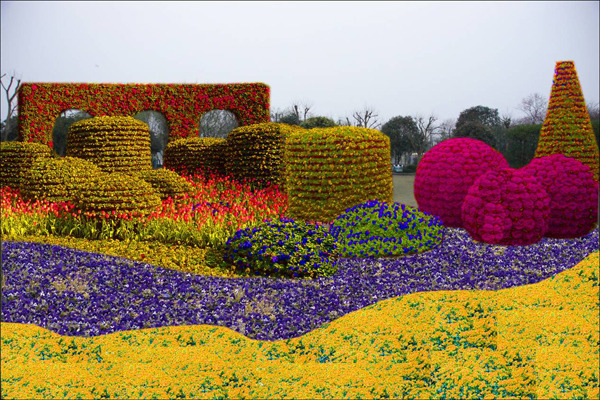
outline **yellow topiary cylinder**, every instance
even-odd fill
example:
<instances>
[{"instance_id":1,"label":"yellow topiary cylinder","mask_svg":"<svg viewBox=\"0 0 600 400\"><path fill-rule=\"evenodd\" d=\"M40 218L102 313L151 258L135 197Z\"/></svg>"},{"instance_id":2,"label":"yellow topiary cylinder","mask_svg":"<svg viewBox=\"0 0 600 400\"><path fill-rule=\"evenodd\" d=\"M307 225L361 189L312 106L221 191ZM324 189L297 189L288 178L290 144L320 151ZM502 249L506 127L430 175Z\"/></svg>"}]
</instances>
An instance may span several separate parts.
<instances>
[{"instance_id":1,"label":"yellow topiary cylinder","mask_svg":"<svg viewBox=\"0 0 600 400\"><path fill-rule=\"evenodd\" d=\"M21 183L20 181L22 172L30 169L34 162L38 159L52 159L52 154L51 150L48 146L37 143L10 141L10 142L0 142L0 187L9 187L13 189L20 189Z\"/></svg>"},{"instance_id":2,"label":"yellow topiary cylinder","mask_svg":"<svg viewBox=\"0 0 600 400\"><path fill-rule=\"evenodd\" d=\"M226 138L229 151L225 166L227 174L238 181L250 179L260 186L277 185L283 190L285 185L285 168L283 164L284 154L284 142L286 137L293 132L306 132L306 129L286 124L270 122L239 127L231 131Z\"/></svg>"},{"instance_id":3,"label":"yellow topiary cylinder","mask_svg":"<svg viewBox=\"0 0 600 400\"><path fill-rule=\"evenodd\" d=\"M201 172L209 174L224 174L225 170L225 160L227 156L226 140L221 138L210 138L192 137L177 139L167 144L164 154L164 168L170 169L180 174L192 174L196 172Z\"/></svg>"},{"instance_id":4,"label":"yellow topiary cylinder","mask_svg":"<svg viewBox=\"0 0 600 400\"><path fill-rule=\"evenodd\" d=\"M330 128L315 128L308 130L294 132L287 137L285 147L286 186L288 199L287 216L294 219L330 223L347 209L370 200L379 200L385 202L393 202L393 189L392 176L389 164L391 157L390 138L377 130L365 128L343 126Z\"/></svg>"},{"instance_id":5,"label":"yellow topiary cylinder","mask_svg":"<svg viewBox=\"0 0 600 400\"><path fill-rule=\"evenodd\" d=\"M71 125L67 137L66 156L82 158L97 164L102 171L109 172L136 173L142 170L152 169L150 138L150 132L147 124L131 117L109 116L102 116L80 121Z\"/></svg>"}]
</instances>

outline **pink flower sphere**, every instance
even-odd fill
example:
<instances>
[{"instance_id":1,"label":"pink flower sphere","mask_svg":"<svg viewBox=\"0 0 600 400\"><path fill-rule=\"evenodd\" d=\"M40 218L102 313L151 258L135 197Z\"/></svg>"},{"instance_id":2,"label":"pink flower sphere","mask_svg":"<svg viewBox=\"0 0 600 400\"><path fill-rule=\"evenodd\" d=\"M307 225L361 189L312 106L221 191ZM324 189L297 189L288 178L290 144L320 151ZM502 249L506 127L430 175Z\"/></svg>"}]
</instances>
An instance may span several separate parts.
<instances>
[{"instance_id":1,"label":"pink flower sphere","mask_svg":"<svg viewBox=\"0 0 600 400\"><path fill-rule=\"evenodd\" d=\"M483 142L475 139L467 138L453 138L441 142L425 153L417 167L414 184L414 195L420 211L438 216L446 227L462 228L461 213L461 207L468 190L477 178L486 172L510 167L502 154Z\"/></svg>"},{"instance_id":2,"label":"pink flower sphere","mask_svg":"<svg viewBox=\"0 0 600 400\"><path fill-rule=\"evenodd\" d=\"M495 245L527 245L539 242L548 229L550 209L550 197L541 184L533 177L527 173L517 169L508 168L497 171L490 171L479 177L469 189L462 206L461 213L464 227L474 240Z\"/></svg>"},{"instance_id":3,"label":"pink flower sphere","mask_svg":"<svg viewBox=\"0 0 600 400\"><path fill-rule=\"evenodd\" d=\"M599 186L589 167L578 160L559 154L555 154L547 156L535 158L527 165L520 169L536 178L551 197L549 227L545 236L552 238L574 238L585 236L595 228L598 217L598 200Z\"/></svg>"}]
</instances>

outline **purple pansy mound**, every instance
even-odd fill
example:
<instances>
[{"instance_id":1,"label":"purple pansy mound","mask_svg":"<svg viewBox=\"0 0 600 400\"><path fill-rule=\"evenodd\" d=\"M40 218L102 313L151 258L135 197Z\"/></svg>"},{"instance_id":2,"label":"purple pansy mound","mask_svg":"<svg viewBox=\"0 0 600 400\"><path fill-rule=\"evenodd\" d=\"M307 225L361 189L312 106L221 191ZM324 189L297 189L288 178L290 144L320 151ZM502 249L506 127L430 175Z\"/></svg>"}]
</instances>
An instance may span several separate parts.
<instances>
[{"instance_id":1,"label":"purple pansy mound","mask_svg":"<svg viewBox=\"0 0 600 400\"><path fill-rule=\"evenodd\" d=\"M549 228L544 236L554 238L575 238L584 236L594 229L598 216L598 201L599 185L595 180L589 167L578 160L558 154L535 158L527 165L521 169L537 179L549 195L551 200L550 207Z\"/></svg>"},{"instance_id":2,"label":"purple pansy mound","mask_svg":"<svg viewBox=\"0 0 600 400\"><path fill-rule=\"evenodd\" d=\"M461 207L468 190L478 177L489 171L508 168L509 164L501 154L490 146L479 140L467 138L454 138L443 141L425 153L417 168L414 185L414 195L420 211L438 216L446 227L463 228L461 218Z\"/></svg>"},{"instance_id":3,"label":"purple pansy mound","mask_svg":"<svg viewBox=\"0 0 600 400\"><path fill-rule=\"evenodd\" d=\"M474 240L490 244L518 246L529 245L539 242L547 231L550 211L550 197L537 179L523 171L509 168L498 171L490 171L479 177L469 189L462 206L462 220L465 229Z\"/></svg>"}]
</instances>

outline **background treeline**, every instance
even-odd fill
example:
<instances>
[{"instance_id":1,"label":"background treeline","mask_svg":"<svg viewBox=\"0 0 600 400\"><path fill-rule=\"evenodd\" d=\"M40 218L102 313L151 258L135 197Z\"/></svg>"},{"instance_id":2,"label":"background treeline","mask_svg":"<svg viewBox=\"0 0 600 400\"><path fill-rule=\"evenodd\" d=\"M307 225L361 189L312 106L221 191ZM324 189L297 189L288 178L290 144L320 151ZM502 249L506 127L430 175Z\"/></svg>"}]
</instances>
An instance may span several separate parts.
<instances>
[{"instance_id":1,"label":"background treeline","mask_svg":"<svg viewBox=\"0 0 600 400\"><path fill-rule=\"evenodd\" d=\"M419 115L411 116L398 115L383 123L379 121L376 111L369 107L353 112L351 116L337 119L322 115L315 115L311 112L312 106L304 102L295 102L285 110L271 110L271 121L302 126L308 128L342 126L355 126L378 129L391 138L391 164L403 164L406 171L414 171L423 154L441 141L456 137L469 137L483 141L503 154L512 168L520 168L529 163L534 156L541 129L547 110L547 101L537 93L524 98L517 108L525 115L518 119L507 116L500 117L497 109L478 105L462 111L456 120L446 120L440 123L433 114L425 118ZM134 117L149 124L151 136L151 148L154 168L162 168L162 154L167 143L169 131L167 121L159 111L143 111ZM229 132L238 126L235 116L230 112L223 110L214 110L205 114L199 122L199 137L216 137L225 138ZM8 117L0 123L0 137L2 141L18 140L18 123L16 95L21 80L16 80L16 86L12 95L10 90L15 78L11 77L8 85L2 84L8 100ZM56 119L53 131L53 147L58 155L64 156L66 147L66 134L71 124L92 116L81 110L67 110ZM597 143L600 143L599 131L600 115L598 103L589 103L587 106Z\"/></svg>"}]
</instances>

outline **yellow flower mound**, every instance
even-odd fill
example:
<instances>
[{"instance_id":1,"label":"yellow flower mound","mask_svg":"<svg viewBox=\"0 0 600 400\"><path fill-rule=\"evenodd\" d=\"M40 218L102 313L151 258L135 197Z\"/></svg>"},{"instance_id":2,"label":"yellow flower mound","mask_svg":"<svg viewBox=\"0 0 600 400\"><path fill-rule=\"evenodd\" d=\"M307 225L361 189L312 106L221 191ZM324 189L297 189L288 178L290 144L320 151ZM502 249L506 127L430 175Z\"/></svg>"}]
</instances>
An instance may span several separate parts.
<instances>
[{"instance_id":1,"label":"yellow flower mound","mask_svg":"<svg viewBox=\"0 0 600 400\"><path fill-rule=\"evenodd\" d=\"M371 200L379 200L385 202L392 202L393 186L390 164L391 154L389 137L377 130L357 127L340 126L329 128L315 128L308 130L294 132L287 137L285 143L285 174L287 178L286 185L289 204L288 213L289 218L330 223L347 209Z\"/></svg>"},{"instance_id":2,"label":"yellow flower mound","mask_svg":"<svg viewBox=\"0 0 600 400\"><path fill-rule=\"evenodd\" d=\"M16 189L20 188L20 184L21 172L28 170L38 158L45 159L50 159L52 156L51 150L48 146L37 143L10 141L10 142L0 142L0 186L3 187L7 186Z\"/></svg>"},{"instance_id":3,"label":"yellow flower mound","mask_svg":"<svg viewBox=\"0 0 600 400\"><path fill-rule=\"evenodd\" d=\"M71 125L67 135L66 156L76 157L88 160L99 166L102 171L109 172L135 173L152 168L150 141L150 132L147 124L131 117L107 116L101 116L80 121Z\"/></svg>"},{"instance_id":4,"label":"yellow flower mound","mask_svg":"<svg viewBox=\"0 0 600 400\"><path fill-rule=\"evenodd\" d=\"M80 188L88 182L105 174L95 165L89 161L83 159L71 157L60 158L39 159L32 164L31 168L22 172L21 181L21 195L26 199L45 199L52 202L65 202L69 201L73 202L77 197Z\"/></svg>"}]
</instances>

